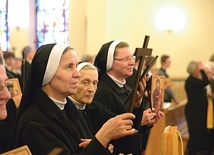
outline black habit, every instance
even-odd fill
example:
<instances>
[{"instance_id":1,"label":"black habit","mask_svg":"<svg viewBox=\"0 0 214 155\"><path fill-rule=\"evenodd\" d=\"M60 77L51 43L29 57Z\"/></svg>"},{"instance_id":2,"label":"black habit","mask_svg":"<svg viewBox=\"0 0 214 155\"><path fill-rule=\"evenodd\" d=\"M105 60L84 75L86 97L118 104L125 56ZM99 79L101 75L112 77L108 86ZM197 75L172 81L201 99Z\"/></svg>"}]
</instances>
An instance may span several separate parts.
<instances>
[{"instance_id":1,"label":"black habit","mask_svg":"<svg viewBox=\"0 0 214 155\"><path fill-rule=\"evenodd\" d=\"M121 114L126 112L128 111L127 106L128 108L128 105L124 105L124 102L128 95L131 91L131 89L128 85L124 85L124 88L122 89L106 74L104 74L98 83L98 88L94 98L94 100L98 101L105 105L110 111L117 114ZM133 127L140 131L132 137L132 140L126 141L123 142L125 143L120 143L120 145L118 145L118 149L116 146L114 149L114 153L115 155L119 153L131 153L134 155L140 155L141 153L141 147L140 143L141 132L143 132L148 128L140 126L140 123L142 118L143 108L141 107L137 109L134 109L133 114L135 114L136 118L134 121L134 125Z\"/></svg>"},{"instance_id":2,"label":"black habit","mask_svg":"<svg viewBox=\"0 0 214 155\"><path fill-rule=\"evenodd\" d=\"M64 50L68 48L72 50L72 47L67 45L59 44L49 44L43 45L37 49L36 53L31 64L23 95L21 101L16 121L15 130L15 136L16 146L28 145L29 148L33 155L46 155L51 152L55 148L59 148L63 150L61 154L66 155L72 155L76 154L83 155L107 155L111 153L105 148L101 144L90 132L83 116L79 110L77 110L73 103L68 98L63 110L61 110L48 96L42 89L42 86L46 84L53 78L45 76L47 73L54 76L55 73L51 74L53 70L57 69L59 65ZM85 148L81 148L78 146L80 142L80 138L87 138L92 139L90 143ZM48 72L46 72L47 66L51 61L51 69L49 68ZM44 78L46 83L44 84ZM51 57L54 59L49 59Z\"/></svg>"},{"instance_id":3,"label":"black habit","mask_svg":"<svg viewBox=\"0 0 214 155\"><path fill-rule=\"evenodd\" d=\"M205 71L201 70L202 79L196 78L190 75L186 80L185 84L185 88L187 95L188 102L187 102L185 110L185 113L187 121L189 133L190 135L188 143L188 147L189 151L193 151L195 152L207 150L208 144L208 134L206 125L207 117L207 109L208 103L207 99L206 88L205 88L209 83L209 81L207 77Z\"/></svg>"}]
</instances>

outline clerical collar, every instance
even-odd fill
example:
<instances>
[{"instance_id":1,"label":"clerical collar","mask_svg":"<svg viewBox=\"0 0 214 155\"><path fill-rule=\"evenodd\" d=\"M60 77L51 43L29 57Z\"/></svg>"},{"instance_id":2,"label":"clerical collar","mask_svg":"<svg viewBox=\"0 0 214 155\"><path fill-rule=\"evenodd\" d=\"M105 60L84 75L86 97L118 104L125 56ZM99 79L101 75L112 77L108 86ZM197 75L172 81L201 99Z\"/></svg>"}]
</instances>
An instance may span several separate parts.
<instances>
[{"instance_id":1,"label":"clerical collar","mask_svg":"<svg viewBox=\"0 0 214 155\"><path fill-rule=\"evenodd\" d=\"M55 99L54 99L49 96L49 98L61 109L59 110L64 110L64 107L67 102L66 98L64 101L59 101Z\"/></svg>"},{"instance_id":2,"label":"clerical collar","mask_svg":"<svg viewBox=\"0 0 214 155\"><path fill-rule=\"evenodd\" d=\"M126 82L125 78L123 82L122 82L118 80L114 77L108 74L108 75L118 86L122 88L126 83Z\"/></svg>"},{"instance_id":3,"label":"clerical collar","mask_svg":"<svg viewBox=\"0 0 214 155\"><path fill-rule=\"evenodd\" d=\"M86 104L83 104L75 100L75 99L70 96L67 98L71 99L71 101L75 104L77 109L82 110L84 110L86 106Z\"/></svg>"}]
</instances>

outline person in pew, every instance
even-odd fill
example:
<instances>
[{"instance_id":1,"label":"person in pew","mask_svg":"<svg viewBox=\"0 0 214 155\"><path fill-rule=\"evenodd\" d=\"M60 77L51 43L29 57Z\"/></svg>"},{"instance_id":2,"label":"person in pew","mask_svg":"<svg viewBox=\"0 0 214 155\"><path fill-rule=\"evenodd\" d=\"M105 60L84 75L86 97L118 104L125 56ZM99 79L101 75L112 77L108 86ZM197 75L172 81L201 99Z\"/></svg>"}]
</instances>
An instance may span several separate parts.
<instances>
[{"instance_id":1,"label":"person in pew","mask_svg":"<svg viewBox=\"0 0 214 155\"><path fill-rule=\"evenodd\" d=\"M12 75L14 78L18 78L20 85L22 85L22 76L19 74L13 71L13 69L15 61L15 57L14 53L8 51L3 53L5 54L3 55L5 63L5 67L8 74Z\"/></svg>"},{"instance_id":2,"label":"person in pew","mask_svg":"<svg viewBox=\"0 0 214 155\"><path fill-rule=\"evenodd\" d=\"M204 70L203 62L199 61L190 61L187 67L187 71L189 75L185 82L185 88L187 96L188 101L185 108L185 114L187 122L189 134L189 138L187 146L187 149L188 155L199 155L197 154L206 155L210 155L208 147L208 142L209 136L208 138L207 121L207 109L208 103L207 96L206 87L209 83L209 80Z\"/></svg>"},{"instance_id":3,"label":"person in pew","mask_svg":"<svg viewBox=\"0 0 214 155\"><path fill-rule=\"evenodd\" d=\"M214 154L214 93L213 89L214 83L213 79L214 73L214 63L210 61L204 64L204 70L209 80L209 84L206 86L207 94L208 105L207 110L207 126L209 137L209 149L210 154Z\"/></svg>"},{"instance_id":4,"label":"person in pew","mask_svg":"<svg viewBox=\"0 0 214 155\"><path fill-rule=\"evenodd\" d=\"M174 93L171 88L172 82L171 78L169 76L166 71L170 66L171 64L171 59L169 55L162 55L161 58L161 66L159 70L158 71L158 75L166 76L165 77L165 84L164 88L165 86L164 95L164 102L170 102L174 101L176 103L174 104L179 104L179 102L176 98L174 94Z\"/></svg>"},{"instance_id":5,"label":"person in pew","mask_svg":"<svg viewBox=\"0 0 214 155\"><path fill-rule=\"evenodd\" d=\"M133 69L135 62L135 58L132 53L129 44L126 42L118 40L114 40L103 44L95 58L95 65L98 69L99 73L99 79L98 86L97 90L95 94L94 100L98 101L105 105L112 113L120 114L128 111L129 104L123 105L126 99L132 89L127 85L125 79L133 74ZM124 144L124 154L132 153L134 155L141 155L142 150L141 147L141 133L151 128L151 126L159 120L164 114L161 112L157 114L152 112L150 108L144 111L142 102L142 98L144 93L141 94L137 93L138 95L135 106L133 112L139 122L139 126L135 126L139 132L134 136L133 140L128 143ZM115 147L114 152L116 154L120 153ZM142 84L140 81L140 85Z\"/></svg>"},{"instance_id":6,"label":"person in pew","mask_svg":"<svg viewBox=\"0 0 214 155\"><path fill-rule=\"evenodd\" d=\"M28 76L26 85L19 108L15 130L15 138L17 146L27 145L32 153L36 155L46 155L56 148L58 148L62 150L61 154L66 155L76 154L83 155L107 155L111 152L107 149L110 141L116 139L126 136L134 135L137 131L132 127L135 117L132 113L127 113L116 116L108 120L94 136L91 132L81 112L77 109L70 99L66 98L76 92L77 86L80 75L76 68L78 61L77 55L74 49L69 45L59 44L53 43L55 44L48 44L40 46L37 50L32 62ZM82 143L81 139L91 139L90 143L87 141ZM79 144L83 145L80 148Z\"/></svg>"},{"instance_id":7,"label":"person in pew","mask_svg":"<svg viewBox=\"0 0 214 155\"><path fill-rule=\"evenodd\" d=\"M90 63L86 62L82 62L77 66L77 70L79 71L81 75L78 84L76 93L72 95L69 97L73 102L76 105L77 109L80 109L84 116L87 121L87 123L92 134L96 134L96 133L107 120L116 115L109 110L101 103L93 100L93 98L97 88L98 78L98 73L97 68ZM122 146L123 145L123 141L128 140L132 140L132 137L126 137L126 138L116 142L112 142L112 145L113 143L115 149L117 149L117 144ZM144 88L145 90L145 85Z\"/></svg>"},{"instance_id":8,"label":"person in pew","mask_svg":"<svg viewBox=\"0 0 214 155\"><path fill-rule=\"evenodd\" d=\"M36 51L35 48L34 48L30 46L25 46L22 50L23 56L24 56L23 60L24 60L22 68L23 74L22 72L23 80L22 82L26 82L27 76L29 72L30 68L30 65L32 61Z\"/></svg>"},{"instance_id":9,"label":"person in pew","mask_svg":"<svg viewBox=\"0 0 214 155\"><path fill-rule=\"evenodd\" d=\"M21 76L22 74L21 69L22 63L22 59L20 58L15 57L14 63L12 67L12 72L13 72L18 75Z\"/></svg>"},{"instance_id":10,"label":"person in pew","mask_svg":"<svg viewBox=\"0 0 214 155\"><path fill-rule=\"evenodd\" d=\"M14 76L16 76L15 73L12 72L12 66L13 66L15 61L15 57L14 53L7 51L3 53L4 63L5 61L5 66L6 70L12 74Z\"/></svg>"}]
</instances>

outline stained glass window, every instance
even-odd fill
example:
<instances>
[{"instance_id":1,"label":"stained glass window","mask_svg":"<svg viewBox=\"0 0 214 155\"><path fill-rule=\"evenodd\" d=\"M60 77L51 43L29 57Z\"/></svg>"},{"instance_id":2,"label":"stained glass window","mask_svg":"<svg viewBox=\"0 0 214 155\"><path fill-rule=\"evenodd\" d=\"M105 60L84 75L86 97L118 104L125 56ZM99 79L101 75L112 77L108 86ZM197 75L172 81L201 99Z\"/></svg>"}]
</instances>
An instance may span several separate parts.
<instances>
[{"instance_id":1,"label":"stained glass window","mask_svg":"<svg viewBox=\"0 0 214 155\"><path fill-rule=\"evenodd\" d=\"M68 43L68 26L69 6L69 0L36 0L36 33L37 47L41 46L42 44L51 43Z\"/></svg>"},{"instance_id":2,"label":"stained glass window","mask_svg":"<svg viewBox=\"0 0 214 155\"><path fill-rule=\"evenodd\" d=\"M9 50L9 35L8 20L8 0L0 0L0 46L3 51L5 51Z\"/></svg>"}]
</instances>

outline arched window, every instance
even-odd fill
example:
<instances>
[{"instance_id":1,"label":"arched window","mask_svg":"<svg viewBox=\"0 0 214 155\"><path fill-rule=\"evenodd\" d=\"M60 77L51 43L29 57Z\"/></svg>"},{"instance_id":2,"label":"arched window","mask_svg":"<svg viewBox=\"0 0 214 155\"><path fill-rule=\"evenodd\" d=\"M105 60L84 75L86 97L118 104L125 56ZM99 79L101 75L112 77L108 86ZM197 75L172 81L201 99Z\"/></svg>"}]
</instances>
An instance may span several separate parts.
<instances>
[{"instance_id":1,"label":"arched window","mask_svg":"<svg viewBox=\"0 0 214 155\"><path fill-rule=\"evenodd\" d=\"M5 51L9 50L9 35L8 20L8 0L0 0L0 46L3 51Z\"/></svg>"},{"instance_id":2,"label":"arched window","mask_svg":"<svg viewBox=\"0 0 214 155\"><path fill-rule=\"evenodd\" d=\"M51 43L68 43L68 26L69 6L69 0L36 0L36 35L37 47L41 46L42 44Z\"/></svg>"}]
</instances>

